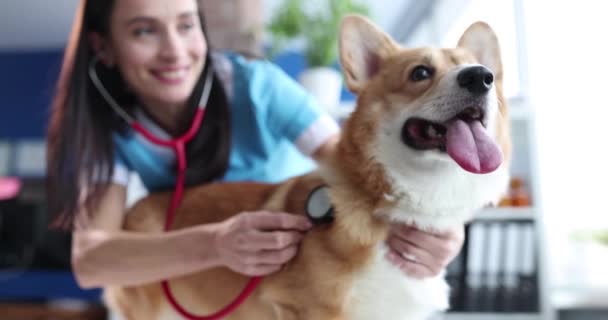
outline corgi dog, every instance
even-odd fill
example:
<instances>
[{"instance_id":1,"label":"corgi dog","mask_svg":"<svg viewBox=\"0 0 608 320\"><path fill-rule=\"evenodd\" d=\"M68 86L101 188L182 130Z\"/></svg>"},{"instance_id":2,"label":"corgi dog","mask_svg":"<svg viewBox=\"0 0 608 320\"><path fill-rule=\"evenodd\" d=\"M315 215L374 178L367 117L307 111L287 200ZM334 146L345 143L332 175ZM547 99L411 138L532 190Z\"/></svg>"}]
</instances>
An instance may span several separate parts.
<instances>
[{"instance_id":1,"label":"corgi dog","mask_svg":"<svg viewBox=\"0 0 608 320\"><path fill-rule=\"evenodd\" d=\"M334 222L313 227L304 237L297 256L280 271L264 278L259 287L227 320L361 320L384 319L414 320L423 319L448 308L449 289L443 275L424 279L411 278L386 259L387 247L385 243L391 223L398 222L413 224L425 230L438 231L460 226L472 217L475 211L499 199L507 187L511 152L508 109L502 92L503 73L498 40L492 29L483 22L474 23L464 32L455 48L403 48L363 16L349 15L342 20L339 40L340 60L348 88L357 96L356 107L344 124L336 151L318 171L277 184L245 183L219 183L189 188L176 215L175 228L222 221L237 213L265 209L305 215L308 195L321 184L327 186L327 194L334 211ZM210 314L228 304L244 287L249 278L225 268L215 268L170 280L170 285L178 301L193 314ZM165 299L159 283L130 287L108 287L105 291L107 304L126 319L151 320L181 319ZM171 193L150 195L135 205L127 216L126 229L141 232L161 232Z\"/></svg>"}]
</instances>

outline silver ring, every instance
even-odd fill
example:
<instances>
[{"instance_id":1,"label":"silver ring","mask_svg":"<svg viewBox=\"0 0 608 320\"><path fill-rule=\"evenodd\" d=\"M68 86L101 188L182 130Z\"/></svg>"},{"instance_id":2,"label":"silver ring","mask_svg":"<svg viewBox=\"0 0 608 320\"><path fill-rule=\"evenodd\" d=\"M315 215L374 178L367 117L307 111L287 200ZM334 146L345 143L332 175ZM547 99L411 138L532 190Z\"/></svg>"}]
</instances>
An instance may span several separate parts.
<instances>
[{"instance_id":1,"label":"silver ring","mask_svg":"<svg viewBox=\"0 0 608 320\"><path fill-rule=\"evenodd\" d=\"M412 262L418 262L418 261L417 257L412 254L406 253L407 252L402 252L401 255L404 259L409 261Z\"/></svg>"}]
</instances>

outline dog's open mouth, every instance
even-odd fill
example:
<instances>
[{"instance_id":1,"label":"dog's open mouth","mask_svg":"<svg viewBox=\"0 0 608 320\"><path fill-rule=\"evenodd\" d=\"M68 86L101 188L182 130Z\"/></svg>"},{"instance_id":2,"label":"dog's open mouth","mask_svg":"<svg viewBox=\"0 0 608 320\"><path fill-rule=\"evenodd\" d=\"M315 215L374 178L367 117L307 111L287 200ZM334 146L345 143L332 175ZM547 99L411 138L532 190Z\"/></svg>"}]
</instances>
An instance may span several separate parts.
<instances>
[{"instance_id":1,"label":"dog's open mouth","mask_svg":"<svg viewBox=\"0 0 608 320\"><path fill-rule=\"evenodd\" d=\"M488 173L497 169L502 162L502 152L483 124L484 114L482 109L475 107L466 109L455 117L443 123L434 122L419 118L408 119L402 129L402 138L405 144L417 150L438 150L446 153L464 169L473 173Z\"/></svg>"}]
</instances>

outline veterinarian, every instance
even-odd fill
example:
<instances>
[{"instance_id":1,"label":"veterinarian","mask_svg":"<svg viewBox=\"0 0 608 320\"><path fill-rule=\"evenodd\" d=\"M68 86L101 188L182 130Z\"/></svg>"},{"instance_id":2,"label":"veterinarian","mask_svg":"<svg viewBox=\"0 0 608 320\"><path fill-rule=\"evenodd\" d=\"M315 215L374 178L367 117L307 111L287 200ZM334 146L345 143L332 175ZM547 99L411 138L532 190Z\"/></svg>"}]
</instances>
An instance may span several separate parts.
<instances>
[{"instance_id":1,"label":"veterinarian","mask_svg":"<svg viewBox=\"0 0 608 320\"><path fill-rule=\"evenodd\" d=\"M176 277L212 267L223 266L248 276L262 276L274 272L296 255L299 242L311 225L305 218L285 213L256 212L242 213L221 223L197 226L165 233L141 234L122 230L131 173L137 173L150 192L174 189L176 160L171 148L152 144L128 124L133 121L160 138L178 137L188 131L201 103L205 109L203 122L186 147L187 164L186 185L224 181L249 180L275 182L309 171L334 148L339 132L337 124L320 110L313 99L279 68L264 60L250 60L241 55L212 53L206 39L202 13L196 0L82 0L66 50L50 120L48 136L49 209L62 224L73 229L73 267L79 284L84 288L114 285L137 285ZM434 276L453 259L460 249L463 239L462 229L438 235L423 232L410 227L395 224L387 243L392 250L387 257L409 275L422 278Z\"/></svg>"}]
</instances>

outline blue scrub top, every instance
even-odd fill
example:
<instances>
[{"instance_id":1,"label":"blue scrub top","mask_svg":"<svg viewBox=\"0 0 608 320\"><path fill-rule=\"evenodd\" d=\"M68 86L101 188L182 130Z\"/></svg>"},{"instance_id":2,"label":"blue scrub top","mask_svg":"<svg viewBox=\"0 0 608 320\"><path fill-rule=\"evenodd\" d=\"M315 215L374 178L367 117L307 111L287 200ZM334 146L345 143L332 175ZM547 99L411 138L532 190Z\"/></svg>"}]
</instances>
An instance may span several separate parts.
<instances>
[{"instance_id":1,"label":"blue scrub top","mask_svg":"<svg viewBox=\"0 0 608 320\"><path fill-rule=\"evenodd\" d=\"M228 169L223 179L225 181L247 181L276 182L311 171L316 166L309 156L312 151L330 136L338 132L338 126L319 107L315 99L306 92L301 86L274 64L264 60L250 60L238 54L227 53L220 56L229 71L229 76L225 77L220 76L229 92L232 134L231 149ZM171 149L153 145L137 132L131 131L124 135L114 133L116 172L137 172L146 188L150 191L169 189L174 186L175 174L174 170L175 158ZM168 135L140 111L136 116L141 124L160 137L168 138ZM118 179L113 181L119 183Z\"/></svg>"}]
</instances>

